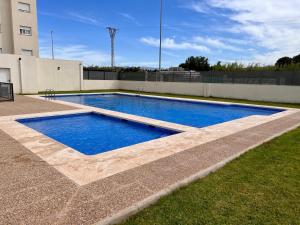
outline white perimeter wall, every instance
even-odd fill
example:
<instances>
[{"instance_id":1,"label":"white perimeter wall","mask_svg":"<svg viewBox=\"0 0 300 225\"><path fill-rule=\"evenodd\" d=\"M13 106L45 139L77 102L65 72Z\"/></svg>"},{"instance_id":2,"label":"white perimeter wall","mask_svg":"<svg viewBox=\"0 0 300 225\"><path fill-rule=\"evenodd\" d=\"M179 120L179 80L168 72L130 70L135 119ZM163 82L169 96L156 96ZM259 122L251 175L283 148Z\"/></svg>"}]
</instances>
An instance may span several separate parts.
<instances>
[{"instance_id":1,"label":"white perimeter wall","mask_svg":"<svg viewBox=\"0 0 300 225\"><path fill-rule=\"evenodd\" d=\"M232 84L210 84L210 96L215 97L229 98L242 99L254 100L263 101L277 102L296 103L300 103L300 86L295 86L273 85L254 85Z\"/></svg>"},{"instance_id":2,"label":"white perimeter wall","mask_svg":"<svg viewBox=\"0 0 300 225\"><path fill-rule=\"evenodd\" d=\"M38 86L36 70L36 58L34 57L26 56L22 56L7 54L0 54L0 68L10 69L10 79L11 81L14 85L14 89L15 93L20 93L22 88L24 93L37 93L38 89Z\"/></svg>"},{"instance_id":3,"label":"white perimeter wall","mask_svg":"<svg viewBox=\"0 0 300 225\"><path fill-rule=\"evenodd\" d=\"M120 81L116 80L83 80L83 90L107 90L120 89Z\"/></svg>"},{"instance_id":4,"label":"white perimeter wall","mask_svg":"<svg viewBox=\"0 0 300 225\"><path fill-rule=\"evenodd\" d=\"M41 59L37 58L37 71L38 85L39 91L44 91L47 89L52 89L56 91L72 91L81 90L81 63L78 61L55 60L47 59Z\"/></svg>"},{"instance_id":5,"label":"white perimeter wall","mask_svg":"<svg viewBox=\"0 0 300 225\"><path fill-rule=\"evenodd\" d=\"M214 84L192 83L184 83L162 82L144 82L124 81L120 81L119 88L125 90L141 90L149 92L165 93L169 93L200 96L211 97L229 98L240 99L244 99L260 101L282 102L293 103L300 103L300 86L259 85L230 84Z\"/></svg>"},{"instance_id":6,"label":"white perimeter wall","mask_svg":"<svg viewBox=\"0 0 300 225\"><path fill-rule=\"evenodd\" d=\"M31 56L25 56L9 54L0 54L0 68L10 69L10 79L14 86L14 92L28 94L37 93L40 91L45 91L45 89L53 89L56 91L73 91L82 89L82 67L81 62L77 61L55 60L46 59L42 59Z\"/></svg>"}]
</instances>

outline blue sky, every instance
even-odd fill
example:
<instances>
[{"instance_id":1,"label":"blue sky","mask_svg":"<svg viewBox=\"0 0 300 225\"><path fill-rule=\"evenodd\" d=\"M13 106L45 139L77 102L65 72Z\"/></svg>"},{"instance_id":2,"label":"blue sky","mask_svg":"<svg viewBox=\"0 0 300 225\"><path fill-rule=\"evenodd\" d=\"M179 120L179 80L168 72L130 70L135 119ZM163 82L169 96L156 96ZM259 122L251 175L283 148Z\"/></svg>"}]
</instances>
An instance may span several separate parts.
<instances>
[{"instance_id":1,"label":"blue sky","mask_svg":"<svg viewBox=\"0 0 300 225\"><path fill-rule=\"evenodd\" d=\"M300 53L300 22L300 0L288 0L282 1L269 0L164 0L163 67L176 66L184 61L189 55L207 56L212 64L219 60L223 62L241 62L246 64L251 62L265 64L273 63L278 57L286 55L291 56ZM159 25L159 10L160 4L159 0L78 0L74 1L66 0L38 0L38 18L40 49L41 57L51 57L51 50L50 31L54 30L55 52L57 58L82 60L86 65L110 65L110 39L105 27L112 26L119 28L116 40L116 64L122 66L143 66L156 67L158 63Z\"/></svg>"}]
</instances>

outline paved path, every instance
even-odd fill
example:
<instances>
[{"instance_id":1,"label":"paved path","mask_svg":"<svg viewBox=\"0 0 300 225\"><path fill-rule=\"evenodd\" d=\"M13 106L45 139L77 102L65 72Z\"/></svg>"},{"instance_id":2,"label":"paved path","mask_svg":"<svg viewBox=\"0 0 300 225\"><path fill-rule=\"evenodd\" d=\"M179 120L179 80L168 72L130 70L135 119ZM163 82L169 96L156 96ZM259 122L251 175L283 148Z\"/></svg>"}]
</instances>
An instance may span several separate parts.
<instances>
[{"instance_id":1,"label":"paved path","mask_svg":"<svg viewBox=\"0 0 300 225\"><path fill-rule=\"evenodd\" d=\"M32 98L29 97L16 95L15 98L15 102L10 102L6 101L4 102L0 102L0 116L18 115L25 114L48 112L59 111L76 109L73 107L67 106L54 103L50 102L43 101Z\"/></svg>"},{"instance_id":2,"label":"paved path","mask_svg":"<svg viewBox=\"0 0 300 225\"><path fill-rule=\"evenodd\" d=\"M0 130L0 224L43 224L67 224L93 224L110 217L129 207L137 208L140 202L164 190L168 190L171 186L224 160L241 153L250 148L264 141L295 127L300 124L300 112L295 114L227 136L221 139L204 144L197 147L115 175L84 186L79 186L50 166L6 134ZM12 108L3 112L4 106L0 104L0 111L2 115L26 113L64 110L71 109L64 106L47 102L42 102L21 97L15 104L11 104ZM25 106L21 100L31 101L31 107Z\"/></svg>"}]
</instances>

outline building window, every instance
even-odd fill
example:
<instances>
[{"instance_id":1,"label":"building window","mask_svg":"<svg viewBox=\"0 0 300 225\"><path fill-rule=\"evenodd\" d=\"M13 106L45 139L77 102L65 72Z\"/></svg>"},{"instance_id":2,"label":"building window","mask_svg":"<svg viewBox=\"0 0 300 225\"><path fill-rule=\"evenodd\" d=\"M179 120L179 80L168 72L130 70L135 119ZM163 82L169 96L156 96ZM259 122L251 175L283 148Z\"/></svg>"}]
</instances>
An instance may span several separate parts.
<instances>
[{"instance_id":1,"label":"building window","mask_svg":"<svg viewBox=\"0 0 300 225\"><path fill-rule=\"evenodd\" d=\"M20 34L22 35L31 36L32 34L32 32L31 27L24 26L20 26Z\"/></svg>"},{"instance_id":2,"label":"building window","mask_svg":"<svg viewBox=\"0 0 300 225\"><path fill-rule=\"evenodd\" d=\"M29 13L30 11L30 4L25 3L21 2L18 2L18 10L22 12L26 12Z\"/></svg>"},{"instance_id":3,"label":"building window","mask_svg":"<svg viewBox=\"0 0 300 225\"><path fill-rule=\"evenodd\" d=\"M28 49L23 49L21 50L22 54L22 55L31 56L33 55L33 51Z\"/></svg>"}]
</instances>

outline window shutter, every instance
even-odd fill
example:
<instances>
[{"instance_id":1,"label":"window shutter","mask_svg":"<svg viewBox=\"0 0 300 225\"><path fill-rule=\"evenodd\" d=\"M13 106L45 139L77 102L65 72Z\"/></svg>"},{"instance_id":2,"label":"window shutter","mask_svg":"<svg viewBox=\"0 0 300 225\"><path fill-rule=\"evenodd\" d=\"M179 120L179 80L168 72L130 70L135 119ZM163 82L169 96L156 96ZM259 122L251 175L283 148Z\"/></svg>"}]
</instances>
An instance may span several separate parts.
<instances>
[{"instance_id":1,"label":"window shutter","mask_svg":"<svg viewBox=\"0 0 300 225\"><path fill-rule=\"evenodd\" d=\"M18 10L24 12L30 12L30 5L26 3L23 3L19 2L18 5Z\"/></svg>"}]
</instances>

